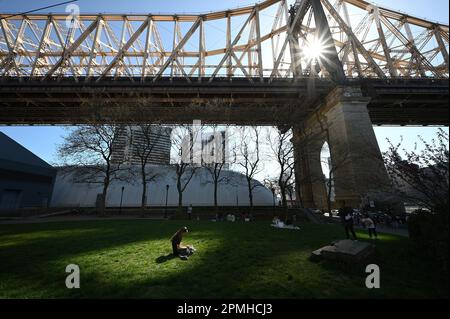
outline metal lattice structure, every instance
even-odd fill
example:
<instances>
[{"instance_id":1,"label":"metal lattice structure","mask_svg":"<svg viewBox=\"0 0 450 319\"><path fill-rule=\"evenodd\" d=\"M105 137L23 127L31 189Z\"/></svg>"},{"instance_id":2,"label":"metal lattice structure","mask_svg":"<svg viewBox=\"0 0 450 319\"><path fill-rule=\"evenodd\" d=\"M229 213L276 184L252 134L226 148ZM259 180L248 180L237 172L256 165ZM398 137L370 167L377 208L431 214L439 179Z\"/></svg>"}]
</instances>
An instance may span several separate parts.
<instances>
[{"instance_id":1,"label":"metal lattice structure","mask_svg":"<svg viewBox=\"0 0 450 319\"><path fill-rule=\"evenodd\" d=\"M33 77L45 79L60 77L98 81L104 78L139 78L143 81L156 81L163 77L182 77L189 81L211 81L217 77L244 77L251 81L266 80L270 82L273 78L323 77L339 82L350 78L426 78L447 79L449 75L449 26L372 5L362 0L298 0L293 3L283 0L268 0L254 6L199 15L168 15L160 14L138 15L117 15L113 14L81 15L75 20L64 14L41 15L37 14L14 16L0 13L0 77Z\"/></svg>"}]
</instances>

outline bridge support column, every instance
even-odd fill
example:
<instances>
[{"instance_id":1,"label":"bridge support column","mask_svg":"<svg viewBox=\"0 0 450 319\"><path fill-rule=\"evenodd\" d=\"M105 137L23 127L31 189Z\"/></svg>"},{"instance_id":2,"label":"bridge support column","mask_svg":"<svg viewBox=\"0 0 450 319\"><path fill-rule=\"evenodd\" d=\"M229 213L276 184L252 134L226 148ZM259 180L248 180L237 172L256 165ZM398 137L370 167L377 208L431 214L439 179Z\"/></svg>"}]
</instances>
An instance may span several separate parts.
<instances>
[{"instance_id":1,"label":"bridge support column","mask_svg":"<svg viewBox=\"0 0 450 319\"><path fill-rule=\"evenodd\" d=\"M313 137L306 131L296 126L293 131L294 137L293 141L295 149L295 171L297 196L303 207L312 208L318 208L322 209L326 208L327 198L327 194L325 180L322 170L321 163L321 152L324 141L325 141L324 136L320 131Z\"/></svg>"},{"instance_id":2,"label":"bridge support column","mask_svg":"<svg viewBox=\"0 0 450 319\"><path fill-rule=\"evenodd\" d=\"M359 207L367 204L371 201L382 202L389 200L391 195L389 178L386 171L367 108L370 99L363 97L359 87L337 87L327 97L317 111L298 128L294 130L294 140L296 147L296 163L298 194L306 207L327 208L327 195L325 177L322 172L320 153L325 142L329 144L331 161L331 179L334 186L335 197L334 206L349 205L353 207Z\"/></svg>"},{"instance_id":3,"label":"bridge support column","mask_svg":"<svg viewBox=\"0 0 450 319\"><path fill-rule=\"evenodd\" d=\"M367 204L371 201L380 202L388 201L390 195L390 181L382 157L367 108L370 99L363 97L360 89L355 87L338 87L327 96L326 101L321 110L326 118L326 126L328 142L330 146L331 160L335 193L335 200L338 206L345 204L354 207Z\"/></svg>"}]
</instances>

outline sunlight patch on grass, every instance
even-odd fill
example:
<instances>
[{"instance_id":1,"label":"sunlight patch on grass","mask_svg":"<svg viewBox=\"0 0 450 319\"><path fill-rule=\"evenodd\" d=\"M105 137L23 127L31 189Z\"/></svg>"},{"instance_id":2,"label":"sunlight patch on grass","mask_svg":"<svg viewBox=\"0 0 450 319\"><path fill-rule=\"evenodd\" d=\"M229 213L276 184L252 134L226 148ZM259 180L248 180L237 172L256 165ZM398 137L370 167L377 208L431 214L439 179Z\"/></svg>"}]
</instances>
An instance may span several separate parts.
<instances>
[{"instance_id":1,"label":"sunlight patch on grass","mask_svg":"<svg viewBox=\"0 0 450 319\"><path fill-rule=\"evenodd\" d=\"M341 226L301 224L301 231L285 231L271 228L268 222L238 223L214 223L207 221L170 221L132 220L122 221L104 220L70 223L35 224L29 225L0 225L0 242L4 244L0 250L0 297L12 298L220 298L325 298L431 296L448 295L448 288L435 289L439 282L439 275L430 270L431 264L411 253L408 239L383 233L376 242L382 274L384 288L377 292L369 291L364 286L365 270L353 272L308 260L312 251L345 236ZM185 224L190 230L182 242L197 247L197 252L186 261L172 257L170 238L175 231ZM64 283L66 275L65 268L69 263L79 264L81 272L81 289L66 289ZM357 231L362 241L370 241L365 231Z\"/></svg>"}]
</instances>

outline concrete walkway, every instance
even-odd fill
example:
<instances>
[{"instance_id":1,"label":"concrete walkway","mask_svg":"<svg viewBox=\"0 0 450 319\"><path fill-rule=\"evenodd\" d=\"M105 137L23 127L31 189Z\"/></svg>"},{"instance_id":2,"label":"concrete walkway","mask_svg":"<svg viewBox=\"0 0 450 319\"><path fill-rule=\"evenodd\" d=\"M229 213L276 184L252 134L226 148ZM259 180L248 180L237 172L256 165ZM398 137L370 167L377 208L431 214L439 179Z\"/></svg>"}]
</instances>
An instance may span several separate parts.
<instances>
[{"instance_id":1,"label":"concrete walkway","mask_svg":"<svg viewBox=\"0 0 450 319\"><path fill-rule=\"evenodd\" d=\"M408 229L404 228L394 228L381 225L377 225L376 228L378 233L384 233L401 236L405 237L409 237L409 234ZM358 230L362 230L367 232L367 229L361 226L354 226L354 228Z\"/></svg>"}]
</instances>

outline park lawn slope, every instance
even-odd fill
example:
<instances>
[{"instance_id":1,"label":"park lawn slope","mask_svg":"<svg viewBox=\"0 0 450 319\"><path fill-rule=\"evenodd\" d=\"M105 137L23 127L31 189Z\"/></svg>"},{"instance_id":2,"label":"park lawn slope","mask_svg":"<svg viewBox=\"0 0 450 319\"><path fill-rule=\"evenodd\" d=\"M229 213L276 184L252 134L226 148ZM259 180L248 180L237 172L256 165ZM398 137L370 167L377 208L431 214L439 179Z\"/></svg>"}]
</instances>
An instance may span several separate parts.
<instances>
[{"instance_id":1,"label":"park lawn slope","mask_svg":"<svg viewBox=\"0 0 450 319\"><path fill-rule=\"evenodd\" d=\"M0 225L0 298L431 298L448 297L448 288L430 262L414 253L407 238L383 234L377 241L377 255L374 260L381 268L381 289L367 289L365 285L366 272L364 266L346 267L308 260L312 251L337 239L343 239L343 230L337 225L300 225L301 231L271 228L268 222L236 223L201 221L189 221L121 220L106 219L94 221L59 222L28 224ZM196 246L197 252L186 261L171 257L170 237L180 227L186 225L191 229L183 242ZM67 264L78 264L81 272L81 289L67 289L65 285ZM362 240L369 240L365 232L358 232Z\"/></svg>"}]
</instances>

